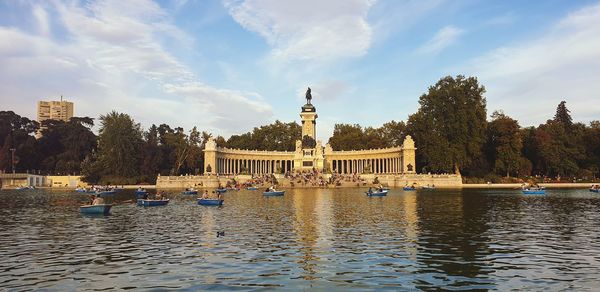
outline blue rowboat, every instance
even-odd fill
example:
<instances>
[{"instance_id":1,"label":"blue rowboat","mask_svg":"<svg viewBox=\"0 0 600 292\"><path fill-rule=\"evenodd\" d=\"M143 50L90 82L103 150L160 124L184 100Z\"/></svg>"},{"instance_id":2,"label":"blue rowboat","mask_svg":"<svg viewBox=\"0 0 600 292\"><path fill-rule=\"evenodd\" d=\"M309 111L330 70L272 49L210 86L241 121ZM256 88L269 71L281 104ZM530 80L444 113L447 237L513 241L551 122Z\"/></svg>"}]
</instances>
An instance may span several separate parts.
<instances>
[{"instance_id":1,"label":"blue rowboat","mask_svg":"<svg viewBox=\"0 0 600 292\"><path fill-rule=\"evenodd\" d=\"M197 195L198 193L198 191L196 190L189 190L185 191L182 191L181 194L184 195Z\"/></svg>"},{"instance_id":2,"label":"blue rowboat","mask_svg":"<svg viewBox=\"0 0 600 292\"><path fill-rule=\"evenodd\" d=\"M112 195L116 194L116 191L114 190L106 190L104 191L96 191L95 194L99 196L103 196Z\"/></svg>"},{"instance_id":3,"label":"blue rowboat","mask_svg":"<svg viewBox=\"0 0 600 292\"><path fill-rule=\"evenodd\" d=\"M370 192L372 193L366 192L366 194L371 197L376 197L387 196L388 191L386 190L379 192Z\"/></svg>"},{"instance_id":4,"label":"blue rowboat","mask_svg":"<svg viewBox=\"0 0 600 292\"><path fill-rule=\"evenodd\" d=\"M259 190L258 189L257 187L248 187L245 189L253 191L255 190Z\"/></svg>"},{"instance_id":5,"label":"blue rowboat","mask_svg":"<svg viewBox=\"0 0 600 292\"><path fill-rule=\"evenodd\" d=\"M541 195L545 194L545 190L543 189L525 189L521 191L523 194L534 195Z\"/></svg>"},{"instance_id":6,"label":"blue rowboat","mask_svg":"<svg viewBox=\"0 0 600 292\"><path fill-rule=\"evenodd\" d=\"M414 191L417 189L414 187L403 187L403 190L406 191Z\"/></svg>"},{"instance_id":7,"label":"blue rowboat","mask_svg":"<svg viewBox=\"0 0 600 292\"><path fill-rule=\"evenodd\" d=\"M169 203L169 199L159 200L142 199L138 199L137 201L137 205L140 206L148 207L155 206L163 206L168 204Z\"/></svg>"},{"instance_id":8,"label":"blue rowboat","mask_svg":"<svg viewBox=\"0 0 600 292\"><path fill-rule=\"evenodd\" d=\"M101 214L108 215L112 206L112 204L99 204L97 205L90 205L80 206L80 212L83 214Z\"/></svg>"},{"instance_id":9,"label":"blue rowboat","mask_svg":"<svg viewBox=\"0 0 600 292\"><path fill-rule=\"evenodd\" d=\"M227 192L227 189L216 189L216 191L215 189L216 193L221 194Z\"/></svg>"},{"instance_id":10,"label":"blue rowboat","mask_svg":"<svg viewBox=\"0 0 600 292\"><path fill-rule=\"evenodd\" d=\"M267 196L283 196L285 192L286 191L267 191L262 193L264 194L262 195Z\"/></svg>"},{"instance_id":11,"label":"blue rowboat","mask_svg":"<svg viewBox=\"0 0 600 292\"><path fill-rule=\"evenodd\" d=\"M589 191L591 192L600 193L600 189L596 189L590 188Z\"/></svg>"},{"instance_id":12,"label":"blue rowboat","mask_svg":"<svg viewBox=\"0 0 600 292\"><path fill-rule=\"evenodd\" d=\"M224 200L214 199L198 199L197 202L198 205L209 206L220 206L223 204Z\"/></svg>"}]
</instances>

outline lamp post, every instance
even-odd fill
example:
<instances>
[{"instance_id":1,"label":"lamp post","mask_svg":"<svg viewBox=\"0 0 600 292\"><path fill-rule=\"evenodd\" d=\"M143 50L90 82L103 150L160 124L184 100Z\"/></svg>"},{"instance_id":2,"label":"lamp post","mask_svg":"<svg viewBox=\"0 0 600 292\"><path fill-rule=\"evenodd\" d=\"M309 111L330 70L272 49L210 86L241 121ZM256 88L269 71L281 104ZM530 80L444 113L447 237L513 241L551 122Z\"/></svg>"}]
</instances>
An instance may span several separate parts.
<instances>
[{"instance_id":1,"label":"lamp post","mask_svg":"<svg viewBox=\"0 0 600 292\"><path fill-rule=\"evenodd\" d=\"M15 174L15 150L17 149L13 148L10 148L11 153L12 151L11 159L12 169L12 173Z\"/></svg>"}]
</instances>

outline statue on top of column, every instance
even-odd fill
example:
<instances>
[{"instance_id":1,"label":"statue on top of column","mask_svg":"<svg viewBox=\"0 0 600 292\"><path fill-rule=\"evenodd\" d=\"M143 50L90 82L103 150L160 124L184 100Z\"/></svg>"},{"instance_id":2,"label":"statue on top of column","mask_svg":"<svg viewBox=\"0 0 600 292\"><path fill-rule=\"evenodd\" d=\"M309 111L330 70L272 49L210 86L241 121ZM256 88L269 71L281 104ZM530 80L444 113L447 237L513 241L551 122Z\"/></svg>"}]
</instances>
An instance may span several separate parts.
<instances>
[{"instance_id":1,"label":"statue on top of column","mask_svg":"<svg viewBox=\"0 0 600 292\"><path fill-rule=\"evenodd\" d=\"M311 92L311 90L309 86L306 92L306 96L307 104L311 104L312 97Z\"/></svg>"}]
</instances>

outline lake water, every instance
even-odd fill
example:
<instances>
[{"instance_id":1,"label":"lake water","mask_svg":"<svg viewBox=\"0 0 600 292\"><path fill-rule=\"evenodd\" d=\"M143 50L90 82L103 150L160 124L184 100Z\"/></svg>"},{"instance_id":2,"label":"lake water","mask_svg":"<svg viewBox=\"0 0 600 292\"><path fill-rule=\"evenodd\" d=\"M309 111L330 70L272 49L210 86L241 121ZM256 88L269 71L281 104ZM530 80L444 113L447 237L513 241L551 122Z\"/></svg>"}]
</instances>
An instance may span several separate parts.
<instances>
[{"instance_id":1,"label":"lake water","mask_svg":"<svg viewBox=\"0 0 600 292\"><path fill-rule=\"evenodd\" d=\"M144 208L125 202L134 198L133 191L122 191L114 197L115 204L109 216L82 216L77 207L88 198L75 192L37 191L0 191L0 289L89 290L123 289L258 290L273 288L280 290L371 290L375 289L404 290L472 289L509 290L598 290L600 281L600 195L583 190L548 190L546 196L525 196L514 190L443 190L408 192L392 189L386 198L370 198L364 195L365 189L289 189L283 197L263 197L260 191L226 192L223 207L197 206L193 196L173 195L169 206Z\"/></svg>"}]
</instances>

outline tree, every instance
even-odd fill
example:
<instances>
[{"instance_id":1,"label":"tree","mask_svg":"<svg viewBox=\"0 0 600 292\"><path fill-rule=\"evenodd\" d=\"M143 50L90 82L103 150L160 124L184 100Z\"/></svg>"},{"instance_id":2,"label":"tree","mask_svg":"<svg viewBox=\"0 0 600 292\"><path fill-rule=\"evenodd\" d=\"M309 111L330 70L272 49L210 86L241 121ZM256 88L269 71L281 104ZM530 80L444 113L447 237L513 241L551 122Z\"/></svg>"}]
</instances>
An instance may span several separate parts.
<instances>
[{"instance_id":1,"label":"tree","mask_svg":"<svg viewBox=\"0 0 600 292\"><path fill-rule=\"evenodd\" d=\"M486 140L486 101L484 96L485 88L479 84L476 78L472 77L466 78L459 74L456 78L449 76L440 79L435 85L430 87L427 93L422 95L419 101L420 107L417 112L409 117L409 130L419 146L417 150L430 170L437 171L448 171L453 169L458 172L468 166L473 160L481 155L482 146Z\"/></svg>"},{"instance_id":2,"label":"tree","mask_svg":"<svg viewBox=\"0 0 600 292\"><path fill-rule=\"evenodd\" d=\"M315 139L307 135L304 135L302 139L302 144L301 144L303 149L311 149L316 147L316 143Z\"/></svg>"},{"instance_id":3,"label":"tree","mask_svg":"<svg viewBox=\"0 0 600 292\"><path fill-rule=\"evenodd\" d=\"M105 115L100 116L101 125L98 138L98 151L96 160L86 164L87 168L82 170L84 174L85 179L89 181L94 177L99 177L101 183L124 184L135 183L139 181L140 150L143 141L141 127L129 115L113 111Z\"/></svg>"},{"instance_id":4,"label":"tree","mask_svg":"<svg viewBox=\"0 0 600 292\"><path fill-rule=\"evenodd\" d=\"M12 160L13 154L10 149L15 149L14 155L15 161L15 169L18 173L33 169L37 164L38 157L35 146L36 142L33 135L39 128L39 124L25 117L20 116L11 111L0 111L0 170L7 171L12 171Z\"/></svg>"},{"instance_id":5,"label":"tree","mask_svg":"<svg viewBox=\"0 0 600 292\"><path fill-rule=\"evenodd\" d=\"M254 128L252 132L248 132L240 135L233 135L222 145L228 148L239 149L264 150L275 151L293 151L295 148L295 141L301 139L301 126L294 122L284 123L277 120L275 123ZM221 146L218 138L216 139L217 145Z\"/></svg>"},{"instance_id":6,"label":"tree","mask_svg":"<svg viewBox=\"0 0 600 292\"><path fill-rule=\"evenodd\" d=\"M556 113L553 120L560 124L562 124L565 128L570 129L573 124L572 119L570 115L570 111L567 109L566 105L566 101L561 101L557 107Z\"/></svg>"},{"instance_id":7,"label":"tree","mask_svg":"<svg viewBox=\"0 0 600 292\"><path fill-rule=\"evenodd\" d=\"M39 152L44 159L41 165L42 169L47 173L68 174L80 173L81 167L81 163L86 156L96 147L97 137L91 130L93 126L93 119L88 117L73 117L67 122L56 120L47 120L42 123L44 127L42 131L42 136L38 141Z\"/></svg>"},{"instance_id":8,"label":"tree","mask_svg":"<svg viewBox=\"0 0 600 292\"><path fill-rule=\"evenodd\" d=\"M158 127L153 124L144 135L144 141L142 145L141 154L141 158L140 173L144 181L151 183L155 183L157 174L160 172L160 167L163 159L162 154L159 143L159 138Z\"/></svg>"},{"instance_id":9,"label":"tree","mask_svg":"<svg viewBox=\"0 0 600 292\"><path fill-rule=\"evenodd\" d=\"M333 133L328 142L334 150L354 150L363 149L364 145L364 141L363 140L364 134L361 126L357 124L352 125L350 124L335 124Z\"/></svg>"},{"instance_id":10,"label":"tree","mask_svg":"<svg viewBox=\"0 0 600 292\"><path fill-rule=\"evenodd\" d=\"M401 146L406 136L406 125L403 121L397 122L393 120L383 124L381 130L384 141L386 141L386 147L396 147Z\"/></svg>"},{"instance_id":11,"label":"tree","mask_svg":"<svg viewBox=\"0 0 600 292\"><path fill-rule=\"evenodd\" d=\"M586 159L583 163L583 167L589 171L593 176L595 178L600 176L600 121L592 121L586 131L582 141L585 141L586 153Z\"/></svg>"},{"instance_id":12,"label":"tree","mask_svg":"<svg viewBox=\"0 0 600 292\"><path fill-rule=\"evenodd\" d=\"M507 177L519 170L522 162L521 159L522 158L521 153L523 145L520 132L520 128L518 122L501 112L495 111L492 115L492 120L488 126L488 148L490 151L492 165L495 171L504 173Z\"/></svg>"}]
</instances>

